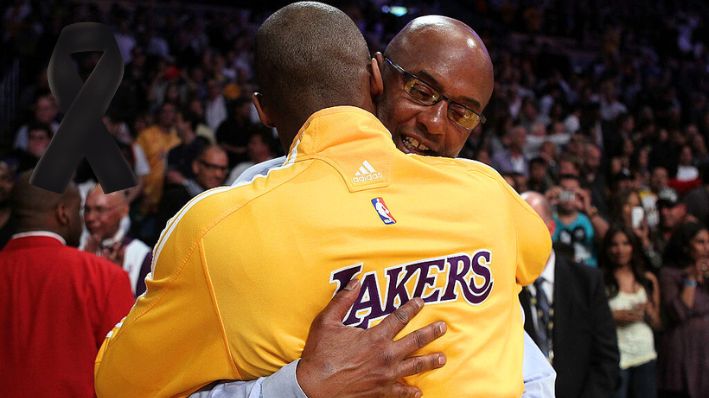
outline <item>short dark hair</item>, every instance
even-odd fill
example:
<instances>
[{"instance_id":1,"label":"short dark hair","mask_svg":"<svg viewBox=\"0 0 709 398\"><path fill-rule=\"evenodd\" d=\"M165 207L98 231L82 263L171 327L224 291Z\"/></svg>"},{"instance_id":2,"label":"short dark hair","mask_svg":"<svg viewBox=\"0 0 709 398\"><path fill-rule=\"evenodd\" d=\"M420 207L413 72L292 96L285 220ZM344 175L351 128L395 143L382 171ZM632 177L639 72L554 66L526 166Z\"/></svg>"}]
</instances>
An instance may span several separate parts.
<instances>
[{"instance_id":1,"label":"short dark hair","mask_svg":"<svg viewBox=\"0 0 709 398\"><path fill-rule=\"evenodd\" d=\"M561 174L558 179L560 183L563 180L569 179L574 180L580 183L580 179L577 175L573 174Z\"/></svg>"},{"instance_id":2,"label":"short dark hair","mask_svg":"<svg viewBox=\"0 0 709 398\"><path fill-rule=\"evenodd\" d=\"M355 23L343 12L325 4L313 2L297 2L284 7L272 14L260 27L255 37L255 67L257 84L266 104L280 112L311 113L323 108L340 105L354 105L351 100L360 96L363 88L353 83L361 80L362 71L366 73L369 54L366 42Z\"/></svg>"},{"instance_id":3,"label":"short dark hair","mask_svg":"<svg viewBox=\"0 0 709 398\"><path fill-rule=\"evenodd\" d=\"M37 122L33 122L27 125L27 132L29 135L29 132L38 130L45 131L50 139L53 137L53 132L52 128L48 125L44 123Z\"/></svg>"}]
</instances>

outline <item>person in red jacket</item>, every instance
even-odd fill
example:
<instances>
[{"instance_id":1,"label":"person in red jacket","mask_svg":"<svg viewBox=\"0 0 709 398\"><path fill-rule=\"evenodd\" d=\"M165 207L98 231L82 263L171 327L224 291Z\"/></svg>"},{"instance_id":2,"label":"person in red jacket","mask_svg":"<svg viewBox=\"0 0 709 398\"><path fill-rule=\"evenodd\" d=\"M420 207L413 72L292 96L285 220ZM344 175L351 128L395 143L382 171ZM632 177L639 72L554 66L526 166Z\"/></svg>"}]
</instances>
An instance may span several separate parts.
<instances>
[{"instance_id":1,"label":"person in red jacket","mask_svg":"<svg viewBox=\"0 0 709 398\"><path fill-rule=\"evenodd\" d=\"M29 183L29 172L21 176L12 193L11 205L17 218L17 231L0 254L0 320L0 390L5 396L50 397L95 397L93 378L94 359L106 335L129 311L134 301L128 276L121 267L95 255L77 250L82 227L79 192L74 184L70 185L61 195L35 187Z\"/></svg>"}]
</instances>

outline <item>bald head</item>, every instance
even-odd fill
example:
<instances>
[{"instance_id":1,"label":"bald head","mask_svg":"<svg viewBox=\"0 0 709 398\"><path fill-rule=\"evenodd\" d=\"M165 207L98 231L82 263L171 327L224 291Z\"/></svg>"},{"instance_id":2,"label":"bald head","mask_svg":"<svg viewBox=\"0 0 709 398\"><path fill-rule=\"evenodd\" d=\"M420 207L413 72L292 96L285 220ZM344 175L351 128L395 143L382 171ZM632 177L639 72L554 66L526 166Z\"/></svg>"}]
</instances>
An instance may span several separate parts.
<instances>
[{"instance_id":1,"label":"bald head","mask_svg":"<svg viewBox=\"0 0 709 398\"><path fill-rule=\"evenodd\" d=\"M476 99L484 107L489 101L493 88L494 76L492 62L485 45L480 37L471 27L460 21L449 17L431 15L417 18L408 23L390 42L385 51L386 55L394 59L401 64L412 62L417 59L422 60L429 60L442 66L433 68L435 74L445 74L464 67L475 72L478 77L474 80L476 85L484 88L484 95Z\"/></svg>"},{"instance_id":2,"label":"bald head","mask_svg":"<svg viewBox=\"0 0 709 398\"><path fill-rule=\"evenodd\" d=\"M36 187L29 182L32 170L20 175L13 189L11 196L11 205L18 224L18 232L45 230L57 233L63 237L69 245L77 246L81 231L80 207L81 199L78 189L73 183L69 184L63 193L59 194Z\"/></svg>"},{"instance_id":3,"label":"bald head","mask_svg":"<svg viewBox=\"0 0 709 398\"><path fill-rule=\"evenodd\" d=\"M358 28L348 16L336 8L317 2L297 2L282 8L269 17L261 26L256 34L255 55L255 68L257 81L261 95L258 101L269 118L270 124L275 125L281 135L285 134L294 136L298 129L312 113L324 108L341 105L348 105L373 108L369 85L369 74L367 66L370 58L366 42Z\"/></svg>"},{"instance_id":4,"label":"bald head","mask_svg":"<svg viewBox=\"0 0 709 398\"><path fill-rule=\"evenodd\" d=\"M526 201L535 212L541 217L544 222L549 228L553 234L553 227L554 225L552 208L545 196L539 193L531 191L528 191L521 194L522 199Z\"/></svg>"},{"instance_id":5,"label":"bald head","mask_svg":"<svg viewBox=\"0 0 709 398\"><path fill-rule=\"evenodd\" d=\"M481 116L490 99L494 85L494 76L492 63L484 43L474 30L462 22L451 18L439 16L427 16L414 19L408 24L392 39L384 54L389 60L428 85L433 90ZM473 128L460 125L455 119L458 114L451 111L451 104L441 101L431 105L421 104L407 92L411 79L393 67L381 56L377 55L381 67L384 86L383 94L377 98L377 116L391 132L395 143L404 152L438 156L457 157L464 146Z\"/></svg>"},{"instance_id":6,"label":"bald head","mask_svg":"<svg viewBox=\"0 0 709 398\"><path fill-rule=\"evenodd\" d=\"M128 200L126 195L126 191L116 191L108 194L104 192L100 184L97 184L89 193L87 196L87 203L91 199L92 201L96 199L103 199L108 205L113 206L128 206Z\"/></svg>"}]
</instances>

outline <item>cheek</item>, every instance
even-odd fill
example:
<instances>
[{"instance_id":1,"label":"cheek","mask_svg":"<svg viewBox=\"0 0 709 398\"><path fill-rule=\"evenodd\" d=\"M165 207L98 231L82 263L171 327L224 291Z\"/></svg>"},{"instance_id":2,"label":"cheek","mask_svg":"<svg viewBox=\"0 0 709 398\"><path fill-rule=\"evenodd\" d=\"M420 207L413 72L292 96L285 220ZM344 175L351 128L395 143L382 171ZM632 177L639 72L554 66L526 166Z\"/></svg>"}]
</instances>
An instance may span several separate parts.
<instances>
[{"instance_id":1,"label":"cheek","mask_svg":"<svg viewBox=\"0 0 709 398\"><path fill-rule=\"evenodd\" d=\"M378 105L378 110L377 115L381 122L393 133L403 128L411 128L415 126L417 113L420 109L414 104L409 101L405 98L399 95L391 95L389 92Z\"/></svg>"},{"instance_id":2,"label":"cheek","mask_svg":"<svg viewBox=\"0 0 709 398\"><path fill-rule=\"evenodd\" d=\"M452 157L457 157L457 156L463 148L469 136L469 134L456 131L448 131L446 134L446 140L445 138L446 146L447 156Z\"/></svg>"}]
</instances>

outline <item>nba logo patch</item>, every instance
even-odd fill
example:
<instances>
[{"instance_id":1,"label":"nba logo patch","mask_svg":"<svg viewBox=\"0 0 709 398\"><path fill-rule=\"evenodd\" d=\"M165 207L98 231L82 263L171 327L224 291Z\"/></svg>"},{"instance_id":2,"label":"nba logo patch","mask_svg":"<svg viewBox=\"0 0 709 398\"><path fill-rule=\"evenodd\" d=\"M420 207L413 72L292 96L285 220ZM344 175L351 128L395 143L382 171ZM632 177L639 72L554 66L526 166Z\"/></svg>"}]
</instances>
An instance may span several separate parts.
<instances>
[{"instance_id":1,"label":"nba logo patch","mask_svg":"<svg viewBox=\"0 0 709 398\"><path fill-rule=\"evenodd\" d=\"M371 200L371 201L377 213L381 219L386 225L394 224L397 222L393 216L384 201L382 197L378 197Z\"/></svg>"}]
</instances>

